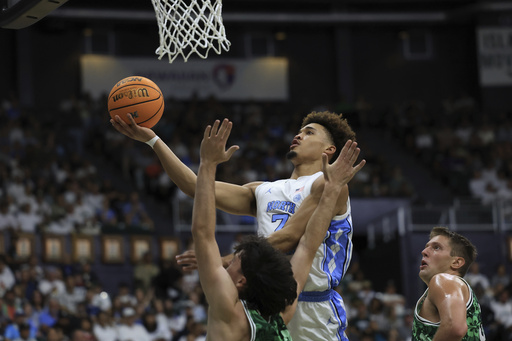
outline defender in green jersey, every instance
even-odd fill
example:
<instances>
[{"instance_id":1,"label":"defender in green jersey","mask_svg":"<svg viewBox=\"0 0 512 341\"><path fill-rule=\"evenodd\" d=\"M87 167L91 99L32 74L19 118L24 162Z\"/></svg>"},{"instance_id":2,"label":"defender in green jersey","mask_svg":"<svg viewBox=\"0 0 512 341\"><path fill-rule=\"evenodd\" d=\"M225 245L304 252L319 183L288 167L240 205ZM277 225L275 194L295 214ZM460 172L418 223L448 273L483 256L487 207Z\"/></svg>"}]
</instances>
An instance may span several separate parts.
<instances>
[{"instance_id":1,"label":"defender in green jersey","mask_svg":"<svg viewBox=\"0 0 512 341\"><path fill-rule=\"evenodd\" d=\"M420 341L457 340L471 341L486 340L481 320L481 311L476 296L470 286L463 278L471 264L475 260L477 253L476 248L467 238L444 227L434 227L430 234L430 239L422 253L422 260L419 275L422 280L427 284L428 288L418 301L414 313L412 339Z\"/></svg>"}]
</instances>

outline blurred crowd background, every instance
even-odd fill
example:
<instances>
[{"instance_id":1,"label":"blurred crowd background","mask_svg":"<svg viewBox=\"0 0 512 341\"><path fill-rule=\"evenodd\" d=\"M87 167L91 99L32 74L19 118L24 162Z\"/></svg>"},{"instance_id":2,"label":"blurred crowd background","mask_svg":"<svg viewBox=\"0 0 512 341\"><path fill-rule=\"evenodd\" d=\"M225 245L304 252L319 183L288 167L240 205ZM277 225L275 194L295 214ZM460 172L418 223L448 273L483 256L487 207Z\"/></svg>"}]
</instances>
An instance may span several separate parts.
<instances>
[{"instance_id":1,"label":"blurred crowd background","mask_svg":"<svg viewBox=\"0 0 512 341\"><path fill-rule=\"evenodd\" d=\"M5 99L0 108L1 126L0 229L12 241L22 234L98 235L105 231L123 233L128 229L163 235L172 233L172 198L183 195L168 179L153 151L144 144L129 139L111 128L103 99L95 101L85 95L62 100L59 116L70 119L43 122L19 107L15 96ZM134 267L127 268L134 281L115 283L115 289L105 290L103 269L95 270L94 262L71 259L68 254L59 262L44 263L37 255L22 260L11 242L0 259L0 330L4 340L128 340L127 335L138 340L204 340L207 307L196 272L184 273L173 260L160 261L147 252ZM438 117L424 111L419 100L394 105L392 110L377 121L370 120L372 103L335 103L308 110L342 110L357 132L378 128L402 142L403 150L430 167L433 176L457 194L479 198L484 204L496 196L507 196L511 174L508 168L512 139L510 113L504 113L498 122L489 121L479 113L477 103L469 98L446 101L446 112ZM257 180L272 180L288 177L292 169L284 157L306 111L289 114L286 105L271 103L222 103L213 98L179 103L171 98L166 101L166 112L154 130L188 166L195 170L198 165L198 149L205 123L228 116L235 124L229 143L240 145L241 151L219 170L219 179L240 184ZM357 249L349 271L337 289L344 298L349 315L348 335L351 340L410 340L413 307L399 290L399 279L390 278L377 288L360 264ZM512 326L512 300L510 296L510 277L504 264L483 274L476 263L466 277L479 296L488 340L508 340ZM350 185L351 197L402 197L418 200L417 189L402 175L399 167L389 164L382 155L377 155L361 140L362 155L369 164ZM153 216L146 207L157 202L163 206L163 216ZM190 240L184 240L183 248L191 248ZM67 131L68 135L57 135L55 131Z\"/></svg>"},{"instance_id":2,"label":"blurred crowd background","mask_svg":"<svg viewBox=\"0 0 512 341\"><path fill-rule=\"evenodd\" d=\"M509 60L512 7L507 0L314 0L290 1L224 0L226 32L232 44L231 50L207 58L225 63L271 57L286 60L286 98L277 101L220 99L200 93L174 99L172 89L161 88L166 96L163 118L153 129L184 163L197 171L200 141L206 124L227 117L235 124L228 143L241 146L229 162L219 166L218 179L240 185L251 181L288 178L292 169L284 156L304 117L311 111L342 112L353 128L367 164L349 184L354 222L354 255L348 272L337 289L345 300L349 319L348 336L351 341L410 340L414 303L425 287L417 277L415 265L433 224L447 225L468 236L479 247L480 255L466 278L479 297L487 341L512 340L512 290L510 274L512 262L512 119L510 71L502 60ZM84 92L84 57L102 56L121 64L128 59L154 60L159 37L150 1L124 0L122 10L112 3L98 0L72 0L31 27L18 30L0 28L0 231L0 339L12 341L145 341L204 341L207 307L196 272L184 273L171 257L164 257L158 243L168 237L177 241L175 253L193 247L189 231L190 201L168 178L150 147L119 134L109 123L106 92L99 97ZM255 218L231 216L218 212L220 252L229 253L240 237L255 230ZM118 263L106 261L102 237L119 236ZM77 257L74 239L82 236L90 237L89 257ZM137 255L133 240L148 241L146 252ZM115 82L107 66L103 83ZM18 1L0 0L2 11ZM48 246L45 236L54 236L56 250Z\"/></svg>"}]
</instances>

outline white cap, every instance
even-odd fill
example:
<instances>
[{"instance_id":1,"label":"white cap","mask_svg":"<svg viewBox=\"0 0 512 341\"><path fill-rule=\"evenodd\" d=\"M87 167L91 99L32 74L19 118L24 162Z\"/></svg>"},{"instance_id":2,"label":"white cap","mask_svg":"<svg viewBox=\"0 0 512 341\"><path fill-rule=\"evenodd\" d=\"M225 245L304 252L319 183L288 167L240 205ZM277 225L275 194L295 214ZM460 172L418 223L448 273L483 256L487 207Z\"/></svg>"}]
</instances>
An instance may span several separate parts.
<instances>
[{"instance_id":1,"label":"white cap","mask_svg":"<svg viewBox=\"0 0 512 341\"><path fill-rule=\"evenodd\" d=\"M131 307L126 307L124 308L122 313L123 317L130 317L135 315L135 310Z\"/></svg>"}]
</instances>

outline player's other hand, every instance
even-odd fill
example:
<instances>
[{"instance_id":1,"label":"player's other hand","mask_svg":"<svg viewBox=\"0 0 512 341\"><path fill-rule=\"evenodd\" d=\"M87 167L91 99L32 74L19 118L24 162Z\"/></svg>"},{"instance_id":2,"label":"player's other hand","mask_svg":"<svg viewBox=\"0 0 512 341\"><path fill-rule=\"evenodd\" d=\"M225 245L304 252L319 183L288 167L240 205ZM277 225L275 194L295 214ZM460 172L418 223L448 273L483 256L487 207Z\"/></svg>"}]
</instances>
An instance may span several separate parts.
<instances>
[{"instance_id":1,"label":"player's other hand","mask_svg":"<svg viewBox=\"0 0 512 341\"><path fill-rule=\"evenodd\" d=\"M192 271L197 269L197 262L196 255L194 250L188 250L183 253L179 255L176 256L177 264L181 267L184 272L192 272Z\"/></svg>"},{"instance_id":2,"label":"player's other hand","mask_svg":"<svg viewBox=\"0 0 512 341\"><path fill-rule=\"evenodd\" d=\"M212 126L208 125L205 130L200 149L200 157L201 163L207 163L215 165L229 160L235 151L239 149L239 146L235 145L231 146L228 150L225 149L228 138L229 138L232 127L232 122L227 119L223 119L222 124L217 119Z\"/></svg>"},{"instance_id":3,"label":"player's other hand","mask_svg":"<svg viewBox=\"0 0 512 341\"><path fill-rule=\"evenodd\" d=\"M322 154L323 162L323 172L326 183L336 186L342 186L348 183L358 171L360 171L367 162L363 159L360 163L355 166L353 166L359 156L360 150L357 146L357 143L350 140L348 140L344 146L337 159L332 164L328 165L328 159L326 154Z\"/></svg>"}]
</instances>

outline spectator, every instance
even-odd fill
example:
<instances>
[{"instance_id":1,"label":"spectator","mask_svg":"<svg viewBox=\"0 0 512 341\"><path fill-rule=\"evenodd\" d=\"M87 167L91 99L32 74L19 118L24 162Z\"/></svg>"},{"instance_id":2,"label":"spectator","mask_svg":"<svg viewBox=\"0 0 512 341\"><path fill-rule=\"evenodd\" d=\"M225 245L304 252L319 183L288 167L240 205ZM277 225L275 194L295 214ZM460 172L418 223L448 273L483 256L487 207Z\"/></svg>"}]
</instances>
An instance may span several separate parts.
<instances>
[{"instance_id":1,"label":"spectator","mask_svg":"<svg viewBox=\"0 0 512 341\"><path fill-rule=\"evenodd\" d=\"M473 132L473 127L472 127L469 119L466 116L461 119L459 124L456 127L454 133L457 138L461 141L463 145L467 145Z\"/></svg>"},{"instance_id":2,"label":"spectator","mask_svg":"<svg viewBox=\"0 0 512 341\"><path fill-rule=\"evenodd\" d=\"M67 203L65 206L65 212L63 217L59 219L56 219L48 223L47 227L45 228L45 232L54 234L65 235L69 235L72 233L77 232L78 223L77 217L75 213L75 203Z\"/></svg>"},{"instance_id":3,"label":"spectator","mask_svg":"<svg viewBox=\"0 0 512 341\"><path fill-rule=\"evenodd\" d=\"M173 336L175 336L185 329L187 321L187 317L185 313L184 309L179 309L179 307L176 307L172 299L166 298L163 303L163 315L157 315L157 317L165 321L168 328L171 332Z\"/></svg>"},{"instance_id":4,"label":"spectator","mask_svg":"<svg viewBox=\"0 0 512 341\"><path fill-rule=\"evenodd\" d=\"M363 281L361 290L358 293L358 298L362 300L366 306L369 306L371 300L375 297L376 293L373 289L372 281L368 280L364 280L366 281Z\"/></svg>"},{"instance_id":5,"label":"spectator","mask_svg":"<svg viewBox=\"0 0 512 341\"><path fill-rule=\"evenodd\" d=\"M59 302L57 298L50 297L47 305L44 310L40 313L39 318L39 323L40 329L43 333L47 333L50 328L56 326L60 316L61 310Z\"/></svg>"},{"instance_id":6,"label":"spectator","mask_svg":"<svg viewBox=\"0 0 512 341\"><path fill-rule=\"evenodd\" d=\"M512 328L512 302L510 299L510 292L506 289L502 289L500 292L496 293L495 298L491 302L490 307L494 315L495 320L499 325L500 334L507 335L508 333L507 329Z\"/></svg>"},{"instance_id":7,"label":"spectator","mask_svg":"<svg viewBox=\"0 0 512 341\"><path fill-rule=\"evenodd\" d=\"M93 335L90 332L82 330L83 329L77 329L73 331L71 341L95 341L95 339Z\"/></svg>"},{"instance_id":8,"label":"spectator","mask_svg":"<svg viewBox=\"0 0 512 341\"><path fill-rule=\"evenodd\" d=\"M112 225L113 226L118 224L118 219L116 210L111 206L110 200L108 197L104 197L102 201L102 204L100 208L98 208L96 212L99 223L103 225L104 226Z\"/></svg>"},{"instance_id":9,"label":"spectator","mask_svg":"<svg viewBox=\"0 0 512 341\"><path fill-rule=\"evenodd\" d=\"M387 334L386 340L389 341L405 341L405 339L401 338L401 337L398 330L395 328L390 328Z\"/></svg>"},{"instance_id":10,"label":"spectator","mask_svg":"<svg viewBox=\"0 0 512 341\"><path fill-rule=\"evenodd\" d=\"M488 119L484 119L484 120L481 125L480 125L476 131L477 136L479 137L485 147L495 142L496 137L495 136L494 129L492 125L489 121Z\"/></svg>"},{"instance_id":11,"label":"spectator","mask_svg":"<svg viewBox=\"0 0 512 341\"><path fill-rule=\"evenodd\" d=\"M3 297L6 291L11 290L14 285L16 280L14 275L11 269L7 263L6 264L6 259L4 255L0 255L0 297Z\"/></svg>"},{"instance_id":12,"label":"spectator","mask_svg":"<svg viewBox=\"0 0 512 341\"><path fill-rule=\"evenodd\" d=\"M160 269L153 262L152 257L150 251L144 253L139 263L135 265L134 270L134 279L136 288L140 288L145 291L149 290L152 285L153 281L159 273Z\"/></svg>"},{"instance_id":13,"label":"spectator","mask_svg":"<svg viewBox=\"0 0 512 341\"><path fill-rule=\"evenodd\" d=\"M4 335L6 341L12 341L16 339L20 338L20 329L22 325L27 324L27 317L23 309L17 309L14 316L13 322L8 325L7 326L5 330ZM29 335L33 337L36 335L30 335L30 325L29 328Z\"/></svg>"},{"instance_id":14,"label":"spectator","mask_svg":"<svg viewBox=\"0 0 512 341\"><path fill-rule=\"evenodd\" d=\"M14 320L16 311L20 310L22 308L16 301L16 296L13 289L11 289L6 291L2 300L0 300L1 309L3 317L11 321Z\"/></svg>"},{"instance_id":15,"label":"spectator","mask_svg":"<svg viewBox=\"0 0 512 341\"><path fill-rule=\"evenodd\" d=\"M470 268L468 272L465 277L464 277L471 287L475 287L478 285L482 286L482 287L486 292L490 287L490 282L487 276L481 273L480 271L480 267L478 262L474 262L470 267Z\"/></svg>"},{"instance_id":16,"label":"spectator","mask_svg":"<svg viewBox=\"0 0 512 341\"><path fill-rule=\"evenodd\" d=\"M92 180L87 183L85 192L83 195L83 199L86 204L91 207L97 212L103 206L103 202L105 198L105 194L101 192L100 187L97 181Z\"/></svg>"},{"instance_id":17,"label":"spectator","mask_svg":"<svg viewBox=\"0 0 512 341\"><path fill-rule=\"evenodd\" d=\"M177 339L179 340L177 341L204 341L206 340L205 333L205 329L206 329L204 325L191 319L187 324L186 332L183 334L186 334Z\"/></svg>"},{"instance_id":18,"label":"spectator","mask_svg":"<svg viewBox=\"0 0 512 341\"><path fill-rule=\"evenodd\" d=\"M96 312L101 311L110 311L113 304L111 298L109 294L103 290L103 288L100 283L98 283L93 285L89 291L90 299L90 305L89 309Z\"/></svg>"},{"instance_id":19,"label":"spectator","mask_svg":"<svg viewBox=\"0 0 512 341\"><path fill-rule=\"evenodd\" d=\"M65 279L65 291L58 294L55 296L58 298L61 308L69 314L76 315L77 311L77 305L85 300L85 290L75 285L75 277L72 275L68 275Z\"/></svg>"},{"instance_id":20,"label":"spectator","mask_svg":"<svg viewBox=\"0 0 512 341\"><path fill-rule=\"evenodd\" d=\"M505 264L502 263L498 265L496 272L492 277L491 280L491 286L493 289L500 285L503 287L507 287L509 285L510 281L510 276L507 274Z\"/></svg>"},{"instance_id":21,"label":"spectator","mask_svg":"<svg viewBox=\"0 0 512 341\"><path fill-rule=\"evenodd\" d=\"M135 297L137 301L136 306L135 308L138 316L142 316L142 314L146 311L151 308L153 299L154 299L154 291L152 287L151 286L151 290L146 291L141 288L136 288L135 291Z\"/></svg>"},{"instance_id":22,"label":"spectator","mask_svg":"<svg viewBox=\"0 0 512 341\"><path fill-rule=\"evenodd\" d=\"M33 294L32 298L30 302L31 310L31 314L27 318L31 321L30 324L37 327L38 330L39 328L39 321L40 315L43 311L45 309L44 305L43 296L40 291L36 290L33 293Z\"/></svg>"},{"instance_id":23,"label":"spectator","mask_svg":"<svg viewBox=\"0 0 512 341\"><path fill-rule=\"evenodd\" d=\"M388 307L393 309L397 315L401 317L405 312L405 297L397 292L397 289L394 281L390 280L387 284L384 293L377 293L376 296L379 299Z\"/></svg>"},{"instance_id":24,"label":"spectator","mask_svg":"<svg viewBox=\"0 0 512 341\"><path fill-rule=\"evenodd\" d=\"M99 283L99 278L96 272L92 269L92 265L90 261L85 261L81 264L81 268L77 275L79 276L81 285L85 287L87 289L91 288L93 285Z\"/></svg>"},{"instance_id":25,"label":"spectator","mask_svg":"<svg viewBox=\"0 0 512 341\"><path fill-rule=\"evenodd\" d=\"M29 259L28 263L30 267L32 274L35 278L37 281L41 281L44 277L44 271L40 264L39 263L39 259L36 255L31 255Z\"/></svg>"},{"instance_id":26,"label":"spectator","mask_svg":"<svg viewBox=\"0 0 512 341\"><path fill-rule=\"evenodd\" d=\"M61 272L59 268L53 267L48 267L46 270L46 277L42 279L39 283L39 291L45 296L51 295L53 296L57 296L60 294L65 292L65 285L61 278Z\"/></svg>"},{"instance_id":27,"label":"spectator","mask_svg":"<svg viewBox=\"0 0 512 341\"><path fill-rule=\"evenodd\" d=\"M96 341L96 339L93 333L93 326L91 318L87 317L82 317L80 320L80 325L79 330L83 332L82 333L81 338L85 341ZM103 340L99 340L97 341L101 341Z\"/></svg>"},{"instance_id":28,"label":"spectator","mask_svg":"<svg viewBox=\"0 0 512 341\"><path fill-rule=\"evenodd\" d=\"M411 197L413 194L413 189L411 183L403 175L402 170L399 166L395 166L392 171L388 186L390 195L396 197Z\"/></svg>"},{"instance_id":29,"label":"spectator","mask_svg":"<svg viewBox=\"0 0 512 341\"><path fill-rule=\"evenodd\" d=\"M30 325L26 323L22 323L19 327L19 337L13 340L16 341L36 341L36 338L33 336L31 336L31 329Z\"/></svg>"},{"instance_id":30,"label":"spectator","mask_svg":"<svg viewBox=\"0 0 512 341\"><path fill-rule=\"evenodd\" d=\"M95 222L95 209L83 200L83 196L82 193L78 193L75 200L74 205L74 212L73 210L74 220L80 227L92 224Z\"/></svg>"},{"instance_id":31,"label":"spectator","mask_svg":"<svg viewBox=\"0 0 512 341\"><path fill-rule=\"evenodd\" d=\"M136 312L133 308L129 307L125 307L122 312L122 320L118 327L118 341L151 341L150 335L142 325L134 323L137 319Z\"/></svg>"},{"instance_id":32,"label":"spectator","mask_svg":"<svg viewBox=\"0 0 512 341\"><path fill-rule=\"evenodd\" d=\"M128 284L125 282L120 282L118 285L118 292L116 298L117 299L119 300L123 307L135 307L137 304L137 300L135 296L130 292L130 288Z\"/></svg>"},{"instance_id":33,"label":"spectator","mask_svg":"<svg viewBox=\"0 0 512 341\"><path fill-rule=\"evenodd\" d=\"M32 211L30 203L22 203L21 207L17 217L19 224L19 231L26 233L32 233L30 234L36 233L41 226L44 221L43 216L40 215Z\"/></svg>"},{"instance_id":34,"label":"spectator","mask_svg":"<svg viewBox=\"0 0 512 341\"><path fill-rule=\"evenodd\" d=\"M38 289L38 282L35 277L35 273L33 272L28 264L24 264L20 267L19 274L19 278L18 283L21 287L24 293L23 297L24 296L27 300L32 301L34 293L34 291Z\"/></svg>"},{"instance_id":35,"label":"spectator","mask_svg":"<svg viewBox=\"0 0 512 341\"><path fill-rule=\"evenodd\" d=\"M167 327L166 323L162 323L162 319L157 319L157 314L153 309L149 309L143 314L142 319L142 323L148 333L151 341L171 341L172 337L170 330Z\"/></svg>"},{"instance_id":36,"label":"spectator","mask_svg":"<svg viewBox=\"0 0 512 341\"><path fill-rule=\"evenodd\" d=\"M17 231L19 228L19 223L16 217L13 213L9 212L9 207L7 202L3 200L0 203L0 231L6 231L10 232Z\"/></svg>"},{"instance_id":37,"label":"spectator","mask_svg":"<svg viewBox=\"0 0 512 341\"><path fill-rule=\"evenodd\" d=\"M413 312L412 310L408 309L405 313L404 317L403 318L403 325L398 328L398 331L402 340L411 340L412 336L412 329L414 317Z\"/></svg>"},{"instance_id":38,"label":"spectator","mask_svg":"<svg viewBox=\"0 0 512 341\"><path fill-rule=\"evenodd\" d=\"M207 310L205 306L205 298L203 293L201 287L196 287L196 289L189 293L189 299L191 304L192 312L194 320L201 323L205 323L207 320Z\"/></svg>"},{"instance_id":39,"label":"spectator","mask_svg":"<svg viewBox=\"0 0 512 341\"><path fill-rule=\"evenodd\" d=\"M369 313L366 304L361 300L357 300L353 305L356 310L356 314L348 324L355 327L354 333L355 332L357 336L361 336L366 331L370 329L370 322L371 322Z\"/></svg>"},{"instance_id":40,"label":"spectator","mask_svg":"<svg viewBox=\"0 0 512 341\"><path fill-rule=\"evenodd\" d=\"M23 182L24 179L22 173L14 173L14 171L11 179L7 181L6 188L6 194L17 201L19 200L17 199L24 197L25 193L25 186L26 186Z\"/></svg>"},{"instance_id":41,"label":"spectator","mask_svg":"<svg viewBox=\"0 0 512 341\"><path fill-rule=\"evenodd\" d=\"M375 297L371 299L368 309L369 319L371 323L370 325L373 332L378 333L381 335L385 335L389 328L389 322L385 313L385 306L383 302Z\"/></svg>"},{"instance_id":42,"label":"spectator","mask_svg":"<svg viewBox=\"0 0 512 341\"><path fill-rule=\"evenodd\" d=\"M114 323L113 318L110 312L101 310L98 314L96 320L93 324L93 333L95 337L96 337L98 341L117 341L117 331Z\"/></svg>"},{"instance_id":43,"label":"spectator","mask_svg":"<svg viewBox=\"0 0 512 341\"><path fill-rule=\"evenodd\" d=\"M63 333L62 329L59 327L51 327L53 328L49 328L46 334L46 341L68 341L69 339L64 336Z\"/></svg>"},{"instance_id":44,"label":"spectator","mask_svg":"<svg viewBox=\"0 0 512 341\"><path fill-rule=\"evenodd\" d=\"M136 191L132 191L130 195L128 201L123 204L123 211L124 221L127 226L132 226L141 227L145 229L152 230L154 227L154 223L150 217L145 207L144 203L140 200L139 195Z\"/></svg>"}]
</instances>

